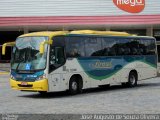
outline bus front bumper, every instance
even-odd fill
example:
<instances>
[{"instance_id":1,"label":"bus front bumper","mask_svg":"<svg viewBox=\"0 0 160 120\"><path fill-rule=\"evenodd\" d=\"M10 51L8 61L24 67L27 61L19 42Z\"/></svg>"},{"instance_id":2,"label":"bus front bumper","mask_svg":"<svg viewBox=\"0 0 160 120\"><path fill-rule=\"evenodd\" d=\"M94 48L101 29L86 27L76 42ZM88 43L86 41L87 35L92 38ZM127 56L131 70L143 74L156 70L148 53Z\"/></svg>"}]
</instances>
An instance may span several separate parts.
<instances>
[{"instance_id":1,"label":"bus front bumper","mask_svg":"<svg viewBox=\"0 0 160 120\"><path fill-rule=\"evenodd\" d=\"M10 78L10 84L11 88L15 90L28 91L48 91L48 80L46 79L40 80L33 82L29 82L17 81Z\"/></svg>"}]
</instances>

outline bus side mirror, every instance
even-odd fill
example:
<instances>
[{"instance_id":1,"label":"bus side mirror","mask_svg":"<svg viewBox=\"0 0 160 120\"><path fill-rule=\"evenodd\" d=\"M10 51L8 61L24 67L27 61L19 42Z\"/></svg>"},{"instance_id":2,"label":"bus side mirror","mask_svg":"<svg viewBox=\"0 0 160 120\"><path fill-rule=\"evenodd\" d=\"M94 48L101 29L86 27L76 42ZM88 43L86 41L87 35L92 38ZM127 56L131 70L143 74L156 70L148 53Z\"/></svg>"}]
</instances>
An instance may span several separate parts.
<instances>
[{"instance_id":1,"label":"bus side mirror","mask_svg":"<svg viewBox=\"0 0 160 120\"><path fill-rule=\"evenodd\" d=\"M45 41L40 43L40 49L39 47L40 54L44 54L44 48L45 44L51 45L53 41L51 40L47 41Z\"/></svg>"},{"instance_id":2,"label":"bus side mirror","mask_svg":"<svg viewBox=\"0 0 160 120\"><path fill-rule=\"evenodd\" d=\"M2 46L2 55L5 55L6 51L6 47L9 46L14 46L15 44L15 42L7 42L9 43L4 43Z\"/></svg>"}]
</instances>

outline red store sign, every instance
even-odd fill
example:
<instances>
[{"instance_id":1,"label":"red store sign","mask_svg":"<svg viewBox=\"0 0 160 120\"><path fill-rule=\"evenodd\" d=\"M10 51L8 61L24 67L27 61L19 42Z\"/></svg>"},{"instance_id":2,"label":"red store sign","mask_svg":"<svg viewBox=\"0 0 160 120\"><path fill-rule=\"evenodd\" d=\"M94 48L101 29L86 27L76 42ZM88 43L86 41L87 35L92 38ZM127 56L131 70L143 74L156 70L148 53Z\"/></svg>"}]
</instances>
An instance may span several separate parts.
<instances>
[{"instance_id":1,"label":"red store sign","mask_svg":"<svg viewBox=\"0 0 160 120\"><path fill-rule=\"evenodd\" d=\"M114 4L120 9L127 12L132 13L138 13L142 12L145 7L145 0L113 0Z\"/></svg>"}]
</instances>

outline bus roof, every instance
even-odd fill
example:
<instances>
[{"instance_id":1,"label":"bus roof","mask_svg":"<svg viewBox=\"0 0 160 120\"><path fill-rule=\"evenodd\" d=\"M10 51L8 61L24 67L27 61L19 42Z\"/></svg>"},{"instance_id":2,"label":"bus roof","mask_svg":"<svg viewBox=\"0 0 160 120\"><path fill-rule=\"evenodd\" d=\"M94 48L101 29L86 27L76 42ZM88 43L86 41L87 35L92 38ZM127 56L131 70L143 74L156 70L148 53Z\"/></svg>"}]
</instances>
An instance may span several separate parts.
<instances>
[{"instance_id":1,"label":"bus roof","mask_svg":"<svg viewBox=\"0 0 160 120\"><path fill-rule=\"evenodd\" d=\"M87 30L76 30L74 31L69 31L71 32L67 31L48 31L36 32L25 34L18 37L22 37L37 36L47 36L51 38L54 36L63 35L75 35L73 34L80 35L96 35L111 36L118 36L116 37L120 36L124 37L122 36L131 37L143 37L152 38L154 37L146 36L138 36L134 34L130 34L126 32L122 32L108 31L103 31Z\"/></svg>"},{"instance_id":2,"label":"bus roof","mask_svg":"<svg viewBox=\"0 0 160 120\"><path fill-rule=\"evenodd\" d=\"M77 31L72 31L68 34L72 35L76 34L77 35L95 35L108 36L123 37L127 37L142 38L149 38L147 39L151 38L155 38L151 36L138 36L135 34L130 34L126 32L122 32L112 31L102 31L88 30L75 30Z\"/></svg>"},{"instance_id":3,"label":"bus roof","mask_svg":"<svg viewBox=\"0 0 160 120\"><path fill-rule=\"evenodd\" d=\"M77 30L75 31L71 31L70 34L83 34L96 35L102 35L115 36L135 36L137 35L130 34L126 32L122 32L110 31L102 31L88 30Z\"/></svg>"},{"instance_id":4,"label":"bus roof","mask_svg":"<svg viewBox=\"0 0 160 120\"><path fill-rule=\"evenodd\" d=\"M39 32L35 32L26 34L24 34L18 37L23 37L36 36L46 36L51 37L59 35L65 35L69 32L67 31L43 31Z\"/></svg>"}]
</instances>

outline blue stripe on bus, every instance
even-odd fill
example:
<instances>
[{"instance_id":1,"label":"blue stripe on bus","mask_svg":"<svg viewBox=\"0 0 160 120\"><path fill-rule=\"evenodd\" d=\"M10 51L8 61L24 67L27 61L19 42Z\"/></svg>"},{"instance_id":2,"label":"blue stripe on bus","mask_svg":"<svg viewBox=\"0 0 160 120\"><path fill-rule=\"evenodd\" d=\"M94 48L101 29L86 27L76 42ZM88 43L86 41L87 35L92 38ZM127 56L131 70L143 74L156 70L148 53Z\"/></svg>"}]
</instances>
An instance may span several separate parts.
<instances>
[{"instance_id":1,"label":"blue stripe on bus","mask_svg":"<svg viewBox=\"0 0 160 120\"><path fill-rule=\"evenodd\" d=\"M123 56L117 57L119 56L111 57L98 57L82 58L77 58L78 61L81 66L87 75L97 80L102 80L111 76L120 70L125 66L132 62L139 61L149 65L152 67L156 68L157 66L157 56L153 55L148 55L144 56Z\"/></svg>"}]
</instances>

